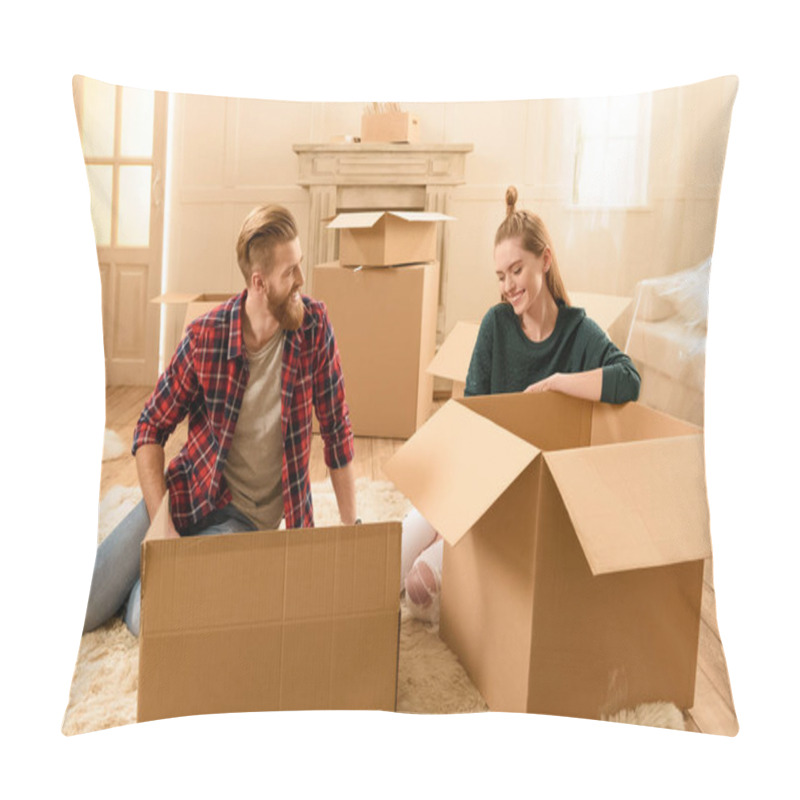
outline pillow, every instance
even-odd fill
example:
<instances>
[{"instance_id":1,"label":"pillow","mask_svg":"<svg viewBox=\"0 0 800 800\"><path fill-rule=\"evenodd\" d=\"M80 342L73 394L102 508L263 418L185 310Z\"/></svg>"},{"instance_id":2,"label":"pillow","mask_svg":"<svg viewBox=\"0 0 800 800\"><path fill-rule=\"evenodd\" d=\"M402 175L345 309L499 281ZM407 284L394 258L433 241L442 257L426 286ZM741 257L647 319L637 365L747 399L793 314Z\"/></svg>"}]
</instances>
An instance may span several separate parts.
<instances>
[{"instance_id":1,"label":"pillow","mask_svg":"<svg viewBox=\"0 0 800 800\"><path fill-rule=\"evenodd\" d=\"M479 320L498 297L492 259L494 231L503 214L506 184L517 185L521 206L535 211L548 223L567 289L633 297L637 286L653 287L645 312L654 320L678 314L691 327L705 327L710 259L697 260L711 250L736 78L724 77L692 85L626 97L502 102L421 103L380 110L362 103L307 103L152 92L79 78L75 82L76 111L82 138L103 289L103 320L109 405L108 428L130 441L131 431L151 387L183 334L187 304L232 296L244 288L234 249L239 226L252 207L265 201L285 205L298 221L306 268L306 291L314 297L314 268L336 260L336 241L325 222L340 208L397 208L444 211L453 218L438 230L435 258L440 270L438 309L421 290L412 301L438 312L438 342L461 320ZM114 618L83 638L63 731L76 734L136 720L138 641ZM703 555L705 578L694 696L677 710L684 729L734 736L738 726L714 613L715 603L709 557ZM676 718L639 709L646 701L674 705L672 697L648 697L634 692L624 643L619 649L573 665L587 687L606 682L607 701L595 718L641 721ZM102 497L136 485L130 456L103 462ZM484 678L466 662L458 676L465 693L435 710L478 710L486 707L474 697ZM231 633L228 663L247 664L248 637L237 637L229 620L214 617L213 603L190 613ZM159 652L159 658L177 658L187 687L194 679L192 664L207 660L198 638L194 654ZM327 700L295 670L299 707L322 708ZM366 474L380 474L386 453L399 445L381 436L364 451L373 453ZM380 141L370 153L368 142L355 143L362 133L362 115L376 112ZM425 711L412 683L401 680L398 707ZM610 410L601 407L597 416L597 438L609 441L617 434ZM261 699L239 693L223 711L266 709ZM237 537L199 537L192 552L227 548ZM372 520L399 520L397 497L391 497ZM652 416L670 434L692 430L685 421ZM439 655L451 661L461 655L453 637L447 648L436 638ZM318 494L326 466L316 451L311 460ZM343 638L340 666L358 661L358 652ZM387 296L394 297L391 284L401 266L381 270ZM548 453L544 469L568 469L556 453ZM574 717L568 705L529 710ZM185 433L179 429L167 445L167 457L174 455ZM516 434L500 448L527 453ZM704 475L697 473L693 491L705 503ZM404 617L399 656L401 666L410 621ZM669 664L674 655L665 639L659 660ZM336 330L338 309L332 297L327 311ZM411 485L391 486L413 501ZM568 488L554 503L572 504ZM359 353L341 351L343 364ZM671 285L663 291L654 287L662 279ZM617 553L613 564L623 564L625 552ZM370 325L391 324L379 315ZM427 365L416 350L421 375ZM626 414L651 411L632 406ZM335 517L320 520L335 528Z\"/></svg>"}]
</instances>

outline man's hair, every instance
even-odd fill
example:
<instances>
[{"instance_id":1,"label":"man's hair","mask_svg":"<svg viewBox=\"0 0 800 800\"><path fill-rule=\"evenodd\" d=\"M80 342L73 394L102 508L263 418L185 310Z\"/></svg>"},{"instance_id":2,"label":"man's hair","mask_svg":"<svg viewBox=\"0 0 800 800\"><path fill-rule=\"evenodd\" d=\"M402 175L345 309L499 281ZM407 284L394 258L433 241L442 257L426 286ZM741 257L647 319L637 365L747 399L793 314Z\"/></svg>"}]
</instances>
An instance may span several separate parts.
<instances>
[{"instance_id":1,"label":"man's hair","mask_svg":"<svg viewBox=\"0 0 800 800\"><path fill-rule=\"evenodd\" d=\"M243 222L236 245L237 260L245 279L248 284L255 266L268 272L271 266L270 261L275 244L293 241L298 235L297 225L292 215L286 208L276 205L262 205L252 210Z\"/></svg>"}]
</instances>

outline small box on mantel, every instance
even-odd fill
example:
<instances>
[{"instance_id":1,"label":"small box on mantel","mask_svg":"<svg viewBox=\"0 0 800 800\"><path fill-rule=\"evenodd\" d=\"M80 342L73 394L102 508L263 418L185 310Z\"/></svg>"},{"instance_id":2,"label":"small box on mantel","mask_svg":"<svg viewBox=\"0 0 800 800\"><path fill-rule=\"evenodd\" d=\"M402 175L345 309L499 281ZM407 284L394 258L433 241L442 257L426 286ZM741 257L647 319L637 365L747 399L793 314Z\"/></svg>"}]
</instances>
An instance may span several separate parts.
<instances>
[{"instance_id":1,"label":"small box on mantel","mask_svg":"<svg viewBox=\"0 0 800 800\"><path fill-rule=\"evenodd\" d=\"M420 139L420 127L418 117L407 112L397 111L386 111L388 112L364 113L361 119L361 142L409 143L418 143Z\"/></svg>"}]
</instances>

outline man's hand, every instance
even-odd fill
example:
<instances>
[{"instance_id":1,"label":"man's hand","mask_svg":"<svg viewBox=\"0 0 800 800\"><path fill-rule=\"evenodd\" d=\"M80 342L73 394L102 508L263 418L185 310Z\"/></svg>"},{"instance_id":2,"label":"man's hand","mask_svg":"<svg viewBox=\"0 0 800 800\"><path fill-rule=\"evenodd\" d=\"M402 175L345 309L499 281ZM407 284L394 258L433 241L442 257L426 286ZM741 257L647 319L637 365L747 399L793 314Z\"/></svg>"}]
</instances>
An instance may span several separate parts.
<instances>
[{"instance_id":1,"label":"man's hand","mask_svg":"<svg viewBox=\"0 0 800 800\"><path fill-rule=\"evenodd\" d=\"M176 530L167 506L166 511L166 519L162 524L156 525L151 524L145 537L145 541L151 541L159 539L169 539L180 538L180 534Z\"/></svg>"},{"instance_id":2,"label":"man's hand","mask_svg":"<svg viewBox=\"0 0 800 800\"><path fill-rule=\"evenodd\" d=\"M168 501L162 508L162 501L167 493L167 489L164 475L164 465L165 459L163 447L155 444L142 445L137 451L135 458L139 480L145 504L151 524L145 539L150 540L157 538L179 538L180 534L176 530L170 514ZM159 520L159 525L153 524Z\"/></svg>"}]
</instances>

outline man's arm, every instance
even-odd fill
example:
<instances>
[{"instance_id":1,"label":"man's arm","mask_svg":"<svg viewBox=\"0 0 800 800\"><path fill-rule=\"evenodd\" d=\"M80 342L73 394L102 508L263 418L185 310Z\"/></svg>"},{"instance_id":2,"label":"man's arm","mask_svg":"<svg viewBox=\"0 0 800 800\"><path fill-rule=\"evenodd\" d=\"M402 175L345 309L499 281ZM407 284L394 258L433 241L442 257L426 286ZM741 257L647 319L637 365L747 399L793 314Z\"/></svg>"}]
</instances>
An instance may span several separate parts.
<instances>
[{"instance_id":1,"label":"man's arm","mask_svg":"<svg viewBox=\"0 0 800 800\"><path fill-rule=\"evenodd\" d=\"M192 351L192 341L190 335L186 335L182 340L164 372L160 375L152 394L146 403L134 430L133 449L134 456L140 447L150 444L156 444L162 448L179 423L184 419L198 390L198 380L193 366Z\"/></svg>"},{"instance_id":2,"label":"man's arm","mask_svg":"<svg viewBox=\"0 0 800 800\"><path fill-rule=\"evenodd\" d=\"M330 470L331 481L336 498L342 524L351 525L355 523L357 517L356 508L355 485L353 462L349 462L346 466Z\"/></svg>"},{"instance_id":3,"label":"man's arm","mask_svg":"<svg viewBox=\"0 0 800 800\"><path fill-rule=\"evenodd\" d=\"M139 481L148 515L151 522L155 519L156 514L167 491L164 475L165 458L164 449L161 445L153 444L144 444L139 447L135 454L135 459ZM178 538L179 535L173 524L171 515L167 514L167 526L164 538Z\"/></svg>"},{"instance_id":4,"label":"man's arm","mask_svg":"<svg viewBox=\"0 0 800 800\"><path fill-rule=\"evenodd\" d=\"M179 345L167 368L159 378L153 393L147 402L134 430L133 447L139 481L149 518L152 524L166 491L164 444L177 425L185 416L197 387L197 380L192 365L190 336L185 336ZM170 514L167 514L166 537L173 538L179 536Z\"/></svg>"},{"instance_id":5,"label":"man's arm","mask_svg":"<svg viewBox=\"0 0 800 800\"><path fill-rule=\"evenodd\" d=\"M352 470L337 478L333 477L335 472L345 470L354 459L354 440L344 390L344 384L339 353L327 314L323 306L314 346L313 401L320 428L325 464L329 468L335 488L337 480L342 488L349 483L354 484ZM347 509L343 509L341 499L340 510L344 519Z\"/></svg>"}]
</instances>

